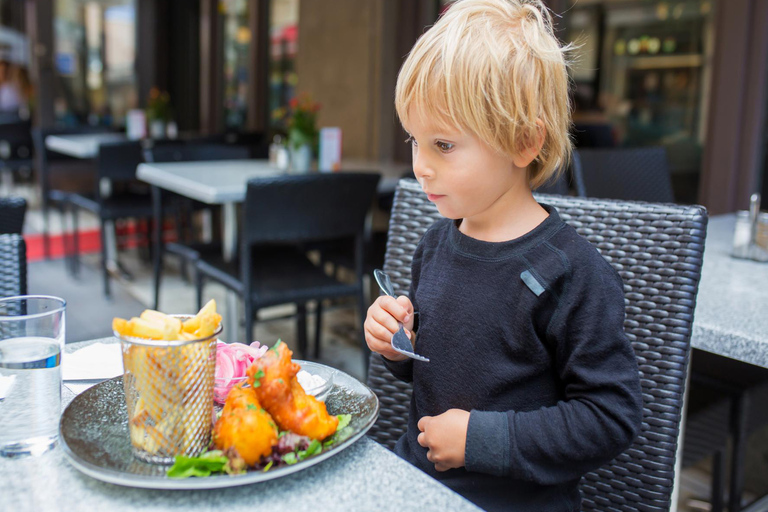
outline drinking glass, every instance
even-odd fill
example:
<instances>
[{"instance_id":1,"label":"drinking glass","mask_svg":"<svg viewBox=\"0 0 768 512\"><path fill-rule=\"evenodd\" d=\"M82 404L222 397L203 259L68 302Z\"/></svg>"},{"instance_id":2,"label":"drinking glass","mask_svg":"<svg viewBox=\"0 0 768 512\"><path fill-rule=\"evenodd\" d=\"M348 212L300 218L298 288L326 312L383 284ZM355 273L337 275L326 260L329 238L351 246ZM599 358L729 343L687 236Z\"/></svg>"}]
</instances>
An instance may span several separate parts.
<instances>
[{"instance_id":1,"label":"drinking glass","mask_svg":"<svg viewBox=\"0 0 768 512\"><path fill-rule=\"evenodd\" d=\"M61 411L61 355L65 341L65 316L66 302L60 298L48 296L18 296L0 299L0 456L12 458L45 453L55 445L58 434L58 424Z\"/></svg>"}]
</instances>

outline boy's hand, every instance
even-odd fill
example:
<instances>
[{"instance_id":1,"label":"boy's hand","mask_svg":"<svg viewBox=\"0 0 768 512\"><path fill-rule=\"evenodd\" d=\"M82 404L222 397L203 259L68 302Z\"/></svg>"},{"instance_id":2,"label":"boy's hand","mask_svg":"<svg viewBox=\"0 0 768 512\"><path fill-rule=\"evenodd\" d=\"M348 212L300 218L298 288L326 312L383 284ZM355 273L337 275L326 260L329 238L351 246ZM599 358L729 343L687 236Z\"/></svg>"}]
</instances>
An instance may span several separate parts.
<instances>
[{"instance_id":1,"label":"boy's hand","mask_svg":"<svg viewBox=\"0 0 768 512\"><path fill-rule=\"evenodd\" d=\"M414 341L410 331L413 327L413 306L409 298L405 296L401 296L396 299L388 296L381 296L372 304L368 310L364 326L365 337L367 344L371 351L378 353L390 360L399 361L406 359L407 357L395 351L391 345L391 338L398 329L398 321L403 322L407 335Z\"/></svg>"},{"instance_id":2,"label":"boy's hand","mask_svg":"<svg viewBox=\"0 0 768 512\"><path fill-rule=\"evenodd\" d=\"M417 440L420 445L428 449L427 459L434 464L437 471L445 471L449 469L463 467L465 463L465 448L470 412L458 409L451 409L437 416L426 416L421 418L417 425L420 431Z\"/></svg>"}]
</instances>

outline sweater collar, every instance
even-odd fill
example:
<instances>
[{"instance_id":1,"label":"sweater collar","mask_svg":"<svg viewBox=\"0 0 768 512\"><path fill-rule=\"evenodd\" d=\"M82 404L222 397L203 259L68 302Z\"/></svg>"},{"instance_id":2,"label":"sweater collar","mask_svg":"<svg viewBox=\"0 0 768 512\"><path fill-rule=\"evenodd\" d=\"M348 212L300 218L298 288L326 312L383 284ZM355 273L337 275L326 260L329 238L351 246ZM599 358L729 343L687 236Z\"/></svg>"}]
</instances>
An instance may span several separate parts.
<instances>
[{"instance_id":1,"label":"sweater collar","mask_svg":"<svg viewBox=\"0 0 768 512\"><path fill-rule=\"evenodd\" d=\"M502 242L490 242L478 240L462 233L458 228L459 219L450 223L450 241L454 248L459 252L472 257L490 260L502 259L520 254L550 237L556 231L562 227L563 223L558 214L556 209L549 205L540 203L549 215L537 226L527 233L515 239Z\"/></svg>"}]
</instances>

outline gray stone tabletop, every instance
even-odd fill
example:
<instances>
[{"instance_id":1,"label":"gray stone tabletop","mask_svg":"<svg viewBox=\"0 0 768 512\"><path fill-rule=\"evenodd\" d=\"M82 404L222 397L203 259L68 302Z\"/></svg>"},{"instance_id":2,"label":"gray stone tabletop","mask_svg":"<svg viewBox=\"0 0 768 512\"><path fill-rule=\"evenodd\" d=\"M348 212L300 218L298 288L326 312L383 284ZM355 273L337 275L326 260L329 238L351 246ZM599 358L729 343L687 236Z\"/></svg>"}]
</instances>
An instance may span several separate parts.
<instances>
[{"instance_id":1,"label":"gray stone tabletop","mask_svg":"<svg viewBox=\"0 0 768 512\"><path fill-rule=\"evenodd\" d=\"M768 368L768 263L732 258L730 254L735 223L735 214L710 217L708 225L701 280L698 293L693 325L692 346L696 348L744 362Z\"/></svg>"},{"instance_id":2,"label":"gray stone tabletop","mask_svg":"<svg viewBox=\"0 0 768 512\"><path fill-rule=\"evenodd\" d=\"M136 175L138 179L184 196L209 204L239 203L245 199L248 179L263 178L281 175L287 172L270 164L268 160L260 159L245 160L151 163L143 163L138 166ZM392 163L382 162L344 161L342 165L342 171L376 172L382 175L378 188L379 193L392 192L403 171L403 167Z\"/></svg>"},{"instance_id":3,"label":"gray stone tabletop","mask_svg":"<svg viewBox=\"0 0 768 512\"><path fill-rule=\"evenodd\" d=\"M100 144L104 143L119 142L127 140L126 135L121 133L94 133L92 134L66 135L50 135L46 137L45 144L48 149L64 154L78 158L86 159L95 158L98 154Z\"/></svg>"},{"instance_id":4,"label":"gray stone tabletop","mask_svg":"<svg viewBox=\"0 0 768 512\"><path fill-rule=\"evenodd\" d=\"M35 510L76 512L101 510L119 512L183 510L188 511L223 511L229 512L262 510L318 512L327 510L369 511L475 511L480 509L367 437L363 438L332 458L293 474L269 481L245 486L214 490L168 491L128 488L102 482L81 473L68 463L62 450L58 447L41 456L16 460L0 459L0 510L17 511ZM110 338L66 346L68 352L96 341L117 341ZM74 394L63 387L63 402L69 403Z\"/></svg>"}]
</instances>

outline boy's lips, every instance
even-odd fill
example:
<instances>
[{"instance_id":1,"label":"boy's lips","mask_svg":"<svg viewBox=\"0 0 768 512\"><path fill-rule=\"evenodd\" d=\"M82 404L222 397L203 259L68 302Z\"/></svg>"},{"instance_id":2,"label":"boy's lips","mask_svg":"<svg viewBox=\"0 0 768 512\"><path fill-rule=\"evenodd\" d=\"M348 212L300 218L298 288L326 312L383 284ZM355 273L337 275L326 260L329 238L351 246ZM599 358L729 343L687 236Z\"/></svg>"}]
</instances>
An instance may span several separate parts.
<instances>
[{"instance_id":1,"label":"boy's lips","mask_svg":"<svg viewBox=\"0 0 768 512\"><path fill-rule=\"evenodd\" d=\"M427 193L428 200L431 201L435 201L441 198L445 197L445 195L440 195L429 193Z\"/></svg>"}]
</instances>

